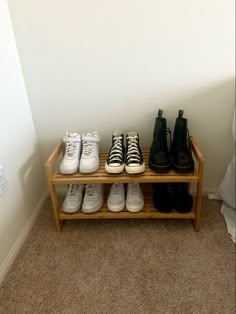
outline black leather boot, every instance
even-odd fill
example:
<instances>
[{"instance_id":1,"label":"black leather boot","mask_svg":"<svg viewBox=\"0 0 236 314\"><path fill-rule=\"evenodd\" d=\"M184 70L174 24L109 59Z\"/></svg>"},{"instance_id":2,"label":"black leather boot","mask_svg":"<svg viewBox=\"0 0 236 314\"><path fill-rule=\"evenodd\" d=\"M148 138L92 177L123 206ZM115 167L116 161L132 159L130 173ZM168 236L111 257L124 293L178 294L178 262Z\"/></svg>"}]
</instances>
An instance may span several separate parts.
<instances>
[{"instance_id":1,"label":"black leather boot","mask_svg":"<svg viewBox=\"0 0 236 314\"><path fill-rule=\"evenodd\" d=\"M188 188L188 187L187 183L175 183L173 184L174 188L174 194L175 194L173 202L173 208L177 211L181 213L185 213L190 212L193 206L193 198L190 193L189 195Z\"/></svg>"},{"instance_id":2,"label":"black leather boot","mask_svg":"<svg viewBox=\"0 0 236 314\"><path fill-rule=\"evenodd\" d=\"M168 171L171 167L171 163L170 156L167 145L167 133L171 134L170 133L170 131L166 126L166 119L162 117L163 110L159 110L158 112L158 116L156 119L155 125L153 133L153 141L150 149L149 166L151 169L157 172L163 173Z\"/></svg>"},{"instance_id":3,"label":"black leather boot","mask_svg":"<svg viewBox=\"0 0 236 314\"><path fill-rule=\"evenodd\" d=\"M174 191L171 183L153 183L152 187L153 189L153 203L155 208L160 212L166 213L170 213L172 211L173 207Z\"/></svg>"},{"instance_id":4,"label":"black leather boot","mask_svg":"<svg viewBox=\"0 0 236 314\"><path fill-rule=\"evenodd\" d=\"M183 114L184 112L183 110L179 110L179 114L176 120L174 131L174 135L170 150L172 159L173 161L173 166L176 171L180 173L185 173L193 171L194 167L194 162L193 160L191 146L188 133L187 123L187 119L183 118Z\"/></svg>"}]
</instances>

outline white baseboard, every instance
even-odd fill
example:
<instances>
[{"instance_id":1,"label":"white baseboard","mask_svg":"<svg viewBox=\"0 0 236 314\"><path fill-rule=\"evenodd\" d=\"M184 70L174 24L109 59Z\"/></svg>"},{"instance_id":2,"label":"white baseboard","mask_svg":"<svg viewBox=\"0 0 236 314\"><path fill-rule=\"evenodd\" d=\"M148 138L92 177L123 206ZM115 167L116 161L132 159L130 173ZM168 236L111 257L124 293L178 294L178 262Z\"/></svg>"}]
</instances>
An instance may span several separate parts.
<instances>
[{"instance_id":1,"label":"white baseboard","mask_svg":"<svg viewBox=\"0 0 236 314\"><path fill-rule=\"evenodd\" d=\"M31 216L26 224L24 228L15 242L7 257L6 258L0 268L0 286L3 281L12 264L25 240L31 230L33 226L48 195L48 191L45 191L35 208Z\"/></svg>"}]
</instances>

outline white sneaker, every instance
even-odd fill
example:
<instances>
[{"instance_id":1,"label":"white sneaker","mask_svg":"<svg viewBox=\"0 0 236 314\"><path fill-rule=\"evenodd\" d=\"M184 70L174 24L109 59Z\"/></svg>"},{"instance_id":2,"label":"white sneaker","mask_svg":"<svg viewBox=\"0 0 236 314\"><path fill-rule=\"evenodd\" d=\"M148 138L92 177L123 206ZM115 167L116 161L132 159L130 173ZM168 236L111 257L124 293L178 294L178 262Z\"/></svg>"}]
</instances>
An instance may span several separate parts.
<instances>
[{"instance_id":1,"label":"white sneaker","mask_svg":"<svg viewBox=\"0 0 236 314\"><path fill-rule=\"evenodd\" d=\"M82 149L82 153L80 161L79 171L82 173L92 173L96 171L99 167L99 147L98 142L99 144L100 139L97 132L93 132L85 135L82 135L82 142L83 146Z\"/></svg>"},{"instance_id":2,"label":"white sneaker","mask_svg":"<svg viewBox=\"0 0 236 314\"><path fill-rule=\"evenodd\" d=\"M128 185L126 201L126 209L131 212L138 212L142 210L144 206L144 199L143 194L141 190L140 185L137 183L129 183Z\"/></svg>"},{"instance_id":3,"label":"white sneaker","mask_svg":"<svg viewBox=\"0 0 236 314\"><path fill-rule=\"evenodd\" d=\"M102 207L103 203L103 185L101 184L87 184L86 186L86 190L82 205L82 212L87 213L92 213L96 212Z\"/></svg>"},{"instance_id":4,"label":"white sneaker","mask_svg":"<svg viewBox=\"0 0 236 314\"><path fill-rule=\"evenodd\" d=\"M81 184L70 184L68 191L64 200L63 205L62 207L64 212L69 213L74 213L78 211L80 209L82 201L82 197L84 186Z\"/></svg>"},{"instance_id":5,"label":"white sneaker","mask_svg":"<svg viewBox=\"0 0 236 314\"><path fill-rule=\"evenodd\" d=\"M64 136L63 140L65 144L65 153L62 161L60 165L60 172L63 174L71 174L75 173L78 169L79 167L79 163L81 148L81 137L79 134L75 133L70 133L66 132L66 136Z\"/></svg>"},{"instance_id":6,"label":"white sneaker","mask_svg":"<svg viewBox=\"0 0 236 314\"><path fill-rule=\"evenodd\" d=\"M123 210L125 206L125 199L124 184L122 183L114 183L111 187L109 195L107 201L107 205L109 210L113 212L118 212Z\"/></svg>"}]
</instances>

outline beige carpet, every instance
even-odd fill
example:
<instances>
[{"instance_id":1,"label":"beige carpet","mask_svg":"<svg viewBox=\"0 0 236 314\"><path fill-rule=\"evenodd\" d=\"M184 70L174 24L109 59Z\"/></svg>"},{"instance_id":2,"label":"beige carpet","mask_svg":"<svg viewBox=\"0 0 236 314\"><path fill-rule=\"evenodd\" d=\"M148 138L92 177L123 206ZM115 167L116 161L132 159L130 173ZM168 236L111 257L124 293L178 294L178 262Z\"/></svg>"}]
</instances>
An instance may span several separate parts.
<instances>
[{"instance_id":1,"label":"beige carpet","mask_svg":"<svg viewBox=\"0 0 236 314\"><path fill-rule=\"evenodd\" d=\"M204 199L201 230L198 234L194 232L190 221L158 220L69 221L65 225L62 233L55 232L51 209L50 200L46 203L38 220L0 289L0 313L87 313L101 313L124 314L155 313L160 314L177 313L186 314L190 313L227 314L235 313L235 247L227 232L223 217L220 213L220 202Z\"/></svg>"}]
</instances>

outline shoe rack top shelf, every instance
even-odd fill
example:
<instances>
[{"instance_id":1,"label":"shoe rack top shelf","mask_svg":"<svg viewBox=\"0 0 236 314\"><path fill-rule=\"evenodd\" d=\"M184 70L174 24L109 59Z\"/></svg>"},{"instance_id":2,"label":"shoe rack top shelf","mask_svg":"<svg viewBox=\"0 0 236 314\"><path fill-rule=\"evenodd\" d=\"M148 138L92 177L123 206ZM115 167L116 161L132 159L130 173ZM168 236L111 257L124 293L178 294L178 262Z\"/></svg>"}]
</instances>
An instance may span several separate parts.
<instances>
[{"instance_id":1,"label":"shoe rack top shelf","mask_svg":"<svg viewBox=\"0 0 236 314\"><path fill-rule=\"evenodd\" d=\"M140 174L134 175L127 174L125 171L119 174L110 174L105 171L105 162L107 157L107 153L100 153L100 164L99 168L96 172L88 174L82 174L78 172L74 174L70 175L61 174L57 168L54 173L55 164L60 155L64 154L64 145L62 140L53 152L47 161L45 165L52 184L73 184L77 183L81 184L92 183L136 183L134 182L143 183L166 182L196 182L200 180L202 174L204 161L201 153L193 137L190 137L193 153L195 157L197 164L193 172L185 174L176 173L176 172L172 170L164 174L160 174L151 170L148 165L149 153L144 151L143 155L145 162L146 168L145 172Z\"/></svg>"}]
</instances>

